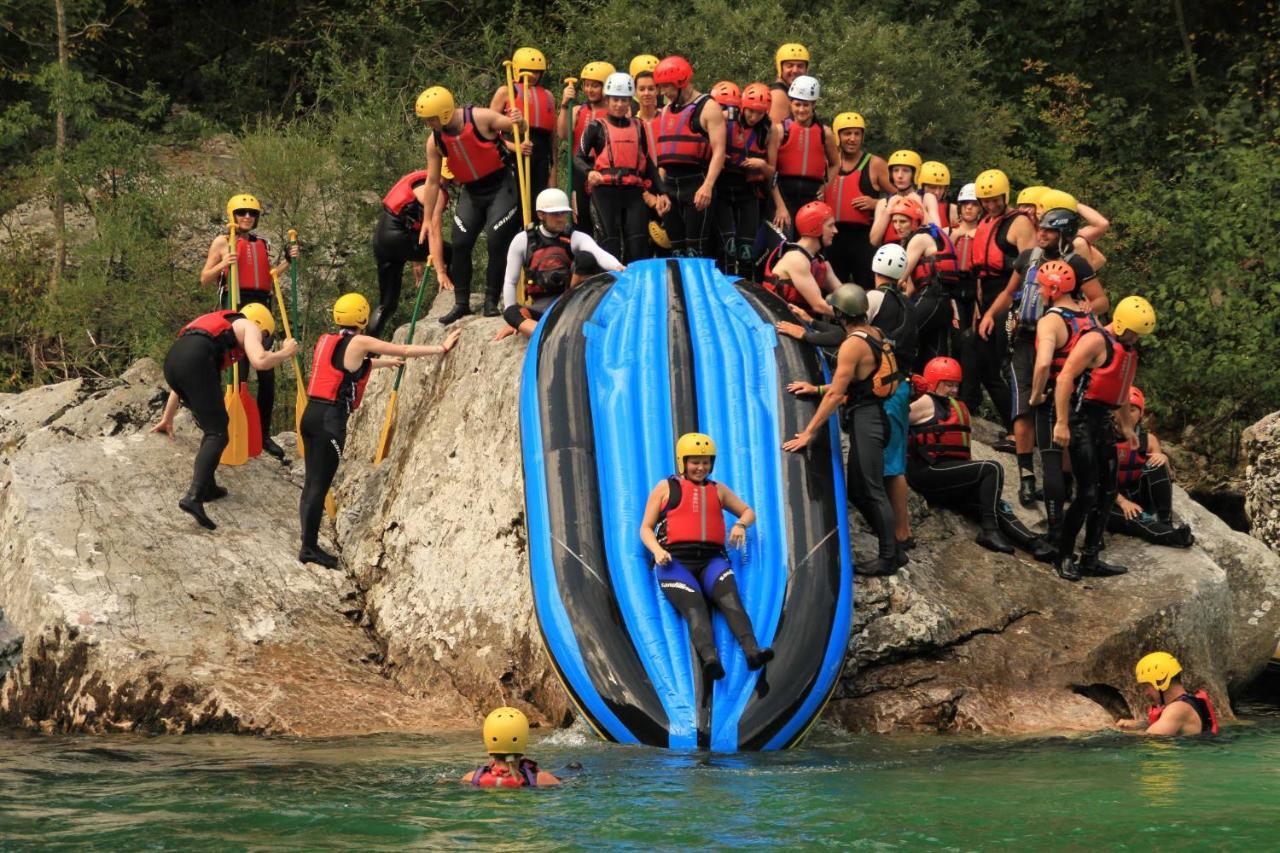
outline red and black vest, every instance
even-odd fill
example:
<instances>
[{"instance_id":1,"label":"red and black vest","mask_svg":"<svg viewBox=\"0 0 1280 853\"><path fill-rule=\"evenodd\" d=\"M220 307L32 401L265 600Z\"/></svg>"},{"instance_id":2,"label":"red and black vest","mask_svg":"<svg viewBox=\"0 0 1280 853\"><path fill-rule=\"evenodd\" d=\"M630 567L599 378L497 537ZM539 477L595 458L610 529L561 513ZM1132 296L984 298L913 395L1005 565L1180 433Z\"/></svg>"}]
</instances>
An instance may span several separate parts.
<instances>
[{"instance_id":1,"label":"red and black vest","mask_svg":"<svg viewBox=\"0 0 1280 853\"><path fill-rule=\"evenodd\" d=\"M530 88L528 126L532 129L549 132L553 132L556 128L557 110L554 98L547 89L539 85L535 85ZM523 110L522 85L517 82L514 86L515 103L508 105Z\"/></svg>"},{"instance_id":2,"label":"red and black vest","mask_svg":"<svg viewBox=\"0 0 1280 853\"><path fill-rule=\"evenodd\" d=\"M998 216L986 216L979 222L973 239L971 257L972 267L978 274L980 278L1007 278L1012 270L1012 265L1019 252L1016 246L1008 242L1007 235L1009 229L1016 217L1025 216L1031 221L1031 217L1023 211L1015 208L1007 210Z\"/></svg>"},{"instance_id":3,"label":"red and black vest","mask_svg":"<svg viewBox=\"0 0 1280 853\"><path fill-rule=\"evenodd\" d=\"M947 232L932 223L928 223L901 241L904 249L917 234L928 234L933 238L936 251L932 254L922 255L912 269L911 276L917 287L922 288L934 283L939 283L947 286L958 284L960 277L955 248Z\"/></svg>"},{"instance_id":4,"label":"red and black vest","mask_svg":"<svg viewBox=\"0 0 1280 853\"><path fill-rule=\"evenodd\" d=\"M949 203L942 198L935 197L937 207L937 211L940 224L943 229L950 229L950 224L949 219L950 207ZM925 194L922 190L922 196Z\"/></svg>"},{"instance_id":5,"label":"red and black vest","mask_svg":"<svg viewBox=\"0 0 1280 853\"><path fill-rule=\"evenodd\" d=\"M1219 726L1215 708L1208 694L1203 688L1193 693L1184 693L1172 701L1182 701L1191 705L1201 720L1202 729L1201 734L1219 734ZM1160 719L1167 705L1150 706L1148 713L1148 724L1153 724Z\"/></svg>"},{"instance_id":6,"label":"red and black vest","mask_svg":"<svg viewBox=\"0 0 1280 853\"><path fill-rule=\"evenodd\" d=\"M869 152L864 152L856 167L849 172L841 171L835 179L827 184L824 194L824 201L834 210L837 224L852 224L868 226L872 223L872 212L862 210L853 205L853 200L863 196L873 196L874 190L869 165L872 156Z\"/></svg>"},{"instance_id":7,"label":"red and black vest","mask_svg":"<svg viewBox=\"0 0 1280 853\"><path fill-rule=\"evenodd\" d=\"M765 179L757 173L747 172L743 166L746 159L751 158L767 159L767 151L768 133L771 126L767 119L762 119L753 126L747 126L741 117L726 121L726 154L725 169L730 173L744 175L748 182L760 182Z\"/></svg>"},{"instance_id":8,"label":"red and black vest","mask_svg":"<svg viewBox=\"0 0 1280 853\"><path fill-rule=\"evenodd\" d=\"M214 342L219 370L227 369L245 356L245 350L234 333L233 321L244 318L241 313L226 310L212 312L199 316L181 329L177 337L194 334L209 338Z\"/></svg>"},{"instance_id":9,"label":"red and black vest","mask_svg":"<svg viewBox=\"0 0 1280 853\"><path fill-rule=\"evenodd\" d=\"M1068 338L1061 347L1055 348L1050 367L1048 387L1052 386L1061 372L1070 354L1084 333L1099 326L1091 312L1080 312L1060 307L1052 307L1046 311L1046 315L1051 314L1058 316L1067 328Z\"/></svg>"},{"instance_id":10,"label":"red and black vest","mask_svg":"<svg viewBox=\"0 0 1280 853\"><path fill-rule=\"evenodd\" d=\"M348 411L353 411L360 406L372 367L371 358L366 356L359 369L354 372L347 371L343 365L346 349L355 333L347 329L337 333L329 333L320 336L313 351L312 372L307 388L307 396L314 401L347 405Z\"/></svg>"},{"instance_id":11,"label":"red and black vest","mask_svg":"<svg viewBox=\"0 0 1280 853\"><path fill-rule=\"evenodd\" d=\"M966 405L963 401L929 392L929 396L934 404L934 414L929 420L909 427L908 440L909 446L931 465L946 458L967 461L971 459L970 415Z\"/></svg>"},{"instance_id":12,"label":"red and black vest","mask_svg":"<svg viewBox=\"0 0 1280 853\"><path fill-rule=\"evenodd\" d=\"M638 121L629 119L625 127L616 126L606 117L598 121L605 138L604 143L594 160L593 168L602 175L602 184L610 186L644 186L647 159L641 145L642 130Z\"/></svg>"},{"instance_id":13,"label":"red and black vest","mask_svg":"<svg viewBox=\"0 0 1280 853\"><path fill-rule=\"evenodd\" d=\"M1084 401L1114 409L1126 404L1138 364L1138 353L1136 348L1122 343L1104 326L1089 330L1104 335L1107 343L1107 358L1103 365L1089 370L1081 377L1082 397Z\"/></svg>"},{"instance_id":14,"label":"red and black vest","mask_svg":"<svg viewBox=\"0 0 1280 853\"><path fill-rule=\"evenodd\" d=\"M267 241L251 233L238 235L236 241L237 271L237 281L240 291L271 292L273 287ZM220 275L220 285L229 286L228 270L223 270Z\"/></svg>"},{"instance_id":15,"label":"red and black vest","mask_svg":"<svg viewBox=\"0 0 1280 853\"><path fill-rule=\"evenodd\" d=\"M406 230L417 231L421 228L423 217L423 208L413 191L427 181L427 170L417 170L404 176L395 183L382 200L383 207L391 216L395 217Z\"/></svg>"},{"instance_id":16,"label":"red and black vest","mask_svg":"<svg viewBox=\"0 0 1280 853\"><path fill-rule=\"evenodd\" d=\"M972 259L973 233L951 237L956 256L958 271L963 274L973 272L973 266Z\"/></svg>"},{"instance_id":17,"label":"red and black vest","mask_svg":"<svg viewBox=\"0 0 1280 853\"><path fill-rule=\"evenodd\" d=\"M682 476L668 477L669 496L662 508L662 530L659 538L663 547L684 545L707 546L709 550L718 551L724 547L727 534L716 482L708 479L700 483L695 483Z\"/></svg>"},{"instance_id":18,"label":"red and black vest","mask_svg":"<svg viewBox=\"0 0 1280 853\"><path fill-rule=\"evenodd\" d=\"M504 762L492 761L476 769L473 774L471 784L475 787L507 787L512 788L537 786L538 767L536 763L526 758L520 758L517 774L512 774Z\"/></svg>"},{"instance_id":19,"label":"red and black vest","mask_svg":"<svg viewBox=\"0 0 1280 853\"><path fill-rule=\"evenodd\" d=\"M604 121L608 114L607 107L602 103L601 107L593 107L589 104L582 104L575 109L572 129L573 137L572 152L579 152L582 136L588 124L594 120Z\"/></svg>"},{"instance_id":20,"label":"red and black vest","mask_svg":"<svg viewBox=\"0 0 1280 853\"><path fill-rule=\"evenodd\" d=\"M1117 480L1119 487L1122 491L1130 490L1137 486L1147 462L1149 454L1149 439L1148 434L1144 427L1139 424L1136 430L1139 443L1138 448L1131 448L1127 440L1123 439L1117 442L1118 469Z\"/></svg>"},{"instance_id":21,"label":"red and black vest","mask_svg":"<svg viewBox=\"0 0 1280 853\"><path fill-rule=\"evenodd\" d=\"M468 184L489 176L505 167L502 144L498 138L488 139L481 136L473 120L473 106L465 106L462 130L456 134L443 129L438 134L456 181L462 184Z\"/></svg>"},{"instance_id":22,"label":"red and black vest","mask_svg":"<svg viewBox=\"0 0 1280 853\"><path fill-rule=\"evenodd\" d=\"M783 123L783 138L778 150L777 163L777 174L781 177L797 177L820 181L824 180L827 169L824 128L816 119L807 127L791 119L786 119Z\"/></svg>"},{"instance_id":23,"label":"red and black vest","mask_svg":"<svg viewBox=\"0 0 1280 853\"><path fill-rule=\"evenodd\" d=\"M571 279L573 259L570 236L566 232L546 237L541 226L533 225L526 231L527 243L524 258L524 266L528 274L525 291L527 296L537 298L559 294L568 288Z\"/></svg>"},{"instance_id":24,"label":"red and black vest","mask_svg":"<svg viewBox=\"0 0 1280 853\"><path fill-rule=\"evenodd\" d=\"M821 251L812 254L803 246L797 243L779 243L766 259L763 286L767 290L777 295L787 302L807 310L811 309L809 302L799 290L794 286L789 278L781 278L774 272L774 268L784 255L792 251L799 251L808 259L811 273L820 290L827 277L828 263Z\"/></svg>"},{"instance_id":25,"label":"red and black vest","mask_svg":"<svg viewBox=\"0 0 1280 853\"><path fill-rule=\"evenodd\" d=\"M670 104L663 108L654 121L657 145L656 158L657 165L661 167L677 166L703 168L711 161L711 147L709 138L704 131L696 131L693 126L693 118L708 97L705 93L686 104L676 107Z\"/></svg>"}]
</instances>

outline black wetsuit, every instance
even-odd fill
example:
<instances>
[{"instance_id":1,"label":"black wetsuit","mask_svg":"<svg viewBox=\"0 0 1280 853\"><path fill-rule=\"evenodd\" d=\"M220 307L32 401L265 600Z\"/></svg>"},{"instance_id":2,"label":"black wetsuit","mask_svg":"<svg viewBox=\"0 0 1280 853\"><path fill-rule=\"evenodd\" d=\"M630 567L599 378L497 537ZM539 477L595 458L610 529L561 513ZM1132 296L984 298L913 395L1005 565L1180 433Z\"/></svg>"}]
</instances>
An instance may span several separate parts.
<instances>
[{"instance_id":1,"label":"black wetsuit","mask_svg":"<svg viewBox=\"0 0 1280 853\"><path fill-rule=\"evenodd\" d=\"M372 243L379 284L379 302L372 310L366 333L379 338L394 317L401 296L405 263L425 263L429 257L429 244L418 242L422 220L424 213L420 204L411 201L397 217L384 208L375 227ZM444 245L444 262L447 268L452 259L452 247L447 241ZM448 193L443 186L439 192Z\"/></svg>"},{"instance_id":2,"label":"black wetsuit","mask_svg":"<svg viewBox=\"0 0 1280 853\"><path fill-rule=\"evenodd\" d=\"M166 382L191 411L203 435L195 460L190 492L199 500L203 500L215 484L216 469L229 440L229 424L219 366L224 351L219 343L207 336L199 334L184 334L176 340L167 353L163 368Z\"/></svg>"},{"instance_id":3,"label":"black wetsuit","mask_svg":"<svg viewBox=\"0 0 1280 853\"><path fill-rule=\"evenodd\" d=\"M594 237L601 247L625 263L651 256L649 233L650 209L644 201L645 186L598 184L589 195L591 214L588 222L594 229ZM661 181L648 148L648 136L642 124L636 119L607 117L589 122L583 132L579 150L575 153L574 168L585 176L595 169L596 156L608 145L607 132L600 122L605 121L616 127L625 127L627 123L635 121L639 147L644 159L644 169L641 177L649 187L657 187Z\"/></svg>"},{"instance_id":4,"label":"black wetsuit","mask_svg":"<svg viewBox=\"0 0 1280 853\"><path fill-rule=\"evenodd\" d=\"M866 343L875 355L876 367L868 377L850 383L842 415L842 422L849 436L850 444L846 465L847 498L860 513L878 539L878 558L892 562L897 552L893 510L885 489L884 476L884 451L889 438L889 425L882 399L872 392L872 382L882 356L874 335Z\"/></svg>"},{"instance_id":5,"label":"black wetsuit","mask_svg":"<svg viewBox=\"0 0 1280 853\"><path fill-rule=\"evenodd\" d=\"M701 211L694 203L695 195L707 178L708 163L698 166L683 164L664 166L665 178L664 185L672 205L663 219L663 226L670 238L672 256L707 257L711 256L711 247L708 242L715 227L714 217L716 201L714 187L711 203ZM700 95L701 101L685 108L693 111L690 122L690 131L698 135L707 136L699 121L704 108L710 100L708 96ZM657 139L662 113L654 124L654 134Z\"/></svg>"},{"instance_id":6,"label":"black wetsuit","mask_svg":"<svg viewBox=\"0 0 1280 853\"><path fill-rule=\"evenodd\" d=\"M1188 547L1194 542L1190 528L1184 524L1174 525L1172 507L1173 492L1169 466L1165 464L1160 466L1145 465L1135 483L1120 486L1120 494L1142 507L1143 511L1131 519L1127 519L1117 503L1113 505L1106 524L1109 531L1136 537L1155 544L1176 547ZM1149 453L1149 434L1140 424L1137 430L1139 442L1138 452L1144 457Z\"/></svg>"},{"instance_id":7,"label":"black wetsuit","mask_svg":"<svg viewBox=\"0 0 1280 853\"><path fill-rule=\"evenodd\" d=\"M255 370L257 385L255 398L258 406L261 434L266 441L271 435L271 425L275 395L275 367L265 370ZM273 313L274 304L271 291L249 291L240 289L240 307L250 303L262 304ZM239 369L241 382L248 382L250 365L247 356L240 360ZM230 310L230 288L224 288L221 294L221 309ZM264 331L262 335L262 346L265 351L270 351L273 345L273 335Z\"/></svg>"},{"instance_id":8,"label":"black wetsuit","mask_svg":"<svg viewBox=\"0 0 1280 853\"><path fill-rule=\"evenodd\" d=\"M462 186L455 210L451 235L452 257L448 265L449 275L455 286L455 306L468 310L472 282L474 246L482 233L487 237L487 263L485 289L486 308L497 311L502 288L506 254L510 241L522 228L518 209L519 199L515 175L510 168L502 168L491 174Z\"/></svg>"},{"instance_id":9,"label":"black wetsuit","mask_svg":"<svg viewBox=\"0 0 1280 853\"><path fill-rule=\"evenodd\" d=\"M1068 449L1076 485L1076 496L1064 514L1061 535L1058 543L1060 555L1073 554L1076 538L1082 526L1086 529L1082 552L1085 556L1096 555L1102 550L1104 530L1118 491L1117 481L1118 461L1115 449L1116 435L1111 408L1084 400L1075 407L1070 419L1070 441Z\"/></svg>"}]
</instances>

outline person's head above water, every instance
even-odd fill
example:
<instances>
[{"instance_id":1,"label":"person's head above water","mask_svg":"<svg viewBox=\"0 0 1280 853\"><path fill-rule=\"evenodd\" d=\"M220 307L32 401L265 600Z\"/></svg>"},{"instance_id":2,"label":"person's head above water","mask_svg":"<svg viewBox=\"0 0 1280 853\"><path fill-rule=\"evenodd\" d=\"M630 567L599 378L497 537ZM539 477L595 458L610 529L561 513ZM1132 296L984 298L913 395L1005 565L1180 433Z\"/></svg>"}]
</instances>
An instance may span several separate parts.
<instances>
[{"instance_id":1,"label":"person's head above water","mask_svg":"<svg viewBox=\"0 0 1280 853\"><path fill-rule=\"evenodd\" d=\"M1168 652L1157 651L1148 654L1139 660L1135 667L1135 675L1137 683L1149 686L1148 692L1153 700L1163 701L1162 696L1174 683L1180 683L1178 676L1182 673L1182 668L1178 660Z\"/></svg>"},{"instance_id":2,"label":"person's head above water","mask_svg":"<svg viewBox=\"0 0 1280 853\"><path fill-rule=\"evenodd\" d=\"M523 712L513 707L501 707L494 710L486 717L483 727L483 738L488 754L502 756L523 755L526 750L529 728L529 723Z\"/></svg>"},{"instance_id":3,"label":"person's head above water","mask_svg":"<svg viewBox=\"0 0 1280 853\"><path fill-rule=\"evenodd\" d=\"M676 454L677 472L690 480L697 482L707 478L713 468L716 454L715 444L709 436L699 433L686 433L679 438L676 444Z\"/></svg>"}]
</instances>

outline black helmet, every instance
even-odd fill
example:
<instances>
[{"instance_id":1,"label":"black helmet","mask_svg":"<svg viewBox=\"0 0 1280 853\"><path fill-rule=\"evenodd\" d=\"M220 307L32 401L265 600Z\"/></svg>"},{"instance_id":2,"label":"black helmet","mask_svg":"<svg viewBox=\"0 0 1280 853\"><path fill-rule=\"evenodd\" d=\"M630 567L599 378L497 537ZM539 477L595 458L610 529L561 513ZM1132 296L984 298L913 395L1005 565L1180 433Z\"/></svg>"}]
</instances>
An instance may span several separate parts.
<instances>
[{"instance_id":1,"label":"black helmet","mask_svg":"<svg viewBox=\"0 0 1280 853\"><path fill-rule=\"evenodd\" d=\"M1066 208L1051 208L1042 215L1038 227L1044 229L1058 231L1063 244L1068 244L1073 241L1079 230L1080 220L1078 214Z\"/></svg>"}]
</instances>

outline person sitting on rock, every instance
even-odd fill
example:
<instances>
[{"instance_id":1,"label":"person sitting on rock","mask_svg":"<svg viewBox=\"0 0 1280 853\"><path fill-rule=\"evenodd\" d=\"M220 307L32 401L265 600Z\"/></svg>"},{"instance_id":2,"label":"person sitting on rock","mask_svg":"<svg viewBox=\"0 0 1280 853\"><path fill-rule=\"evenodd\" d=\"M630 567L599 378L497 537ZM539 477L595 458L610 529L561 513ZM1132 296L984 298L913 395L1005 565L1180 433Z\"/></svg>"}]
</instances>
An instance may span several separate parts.
<instances>
[{"instance_id":1,"label":"person sitting on rock","mask_svg":"<svg viewBox=\"0 0 1280 853\"><path fill-rule=\"evenodd\" d=\"M1130 426L1138 437L1138 448L1132 448L1126 440L1118 441L1116 445L1119 465L1117 477L1119 490L1116 501L1108 518L1107 527L1109 531L1137 537L1154 544L1189 548L1195 540L1188 524L1174 524L1172 510L1172 484L1170 464L1156 436L1144 428L1141 422L1145 408L1145 396L1137 386L1130 388L1130 405L1128 411L1118 410L1114 417L1128 421L1120 427Z\"/></svg>"},{"instance_id":2,"label":"person sitting on rock","mask_svg":"<svg viewBox=\"0 0 1280 853\"><path fill-rule=\"evenodd\" d=\"M723 509L738 517L728 534L728 545L743 548L748 527L755 521L755 512L727 486L709 479L716 455L715 444L708 435L687 432L676 443L677 474L660 481L649 494L641 525L640 538L653 555L660 588L676 610L684 616L707 678L715 680L726 675L715 645L706 598L710 598L724 615L745 654L749 670L760 670L774 655L773 649L759 647L725 552L726 537Z\"/></svg>"},{"instance_id":3,"label":"person sitting on rock","mask_svg":"<svg viewBox=\"0 0 1280 853\"><path fill-rule=\"evenodd\" d=\"M909 419L907 478L909 486L929 501L977 519L982 527L976 543L995 552L1011 553L1015 544L1031 553L1037 559L1048 563L1056 551L1042 538L1035 535L1015 516L1009 504L1001 498L1005 470L998 461L973 459L971 451L970 414L966 405L958 396L962 375L961 363L949 357L935 357L926 364L923 376L912 376L913 386L920 395L910 404Z\"/></svg>"},{"instance_id":4,"label":"person sitting on rock","mask_svg":"<svg viewBox=\"0 0 1280 853\"><path fill-rule=\"evenodd\" d=\"M1215 708L1207 692L1202 689L1193 694L1186 690L1180 677L1183 668L1175 657L1163 650L1146 654L1135 666L1136 683L1145 686L1145 693L1153 705L1149 708L1147 720L1121 719L1114 724L1116 728L1138 734L1167 736L1219 734L1219 727Z\"/></svg>"},{"instance_id":5,"label":"person sitting on rock","mask_svg":"<svg viewBox=\"0 0 1280 853\"><path fill-rule=\"evenodd\" d=\"M499 707L486 716L483 728L483 739L491 760L461 777L461 782L477 787L496 788L544 787L560 784L560 779L548 772L539 769L537 763L525 756L529 729L529 724L525 715L517 709L509 707Z\"/></svg>"},{"instance_id":6,"label":"person sitting on rock","mask_svg":"<svg viewBox=\"0 0 1280 853\"><path fill-rule=\"evenodd\" d=\"M274 320L269 310L258 302L248 302L239 311L221 310L200 316L183 327L164 359L164 375L171 389L161 420L150 431L174 437L174 419L180 403L190 408L203 436L195 458L193 477L189 491L179 502L179 507L210 531L217 527L204 511L204 502L223 498L228 492L215 482L216 469L229 440L229 417L224 400L221 372L244 359L262 374L292 357L297 352L297 342L291 338L284 341L279 352L267 352L262 340L274 332Z\"/></svg>"}]
</instances>

